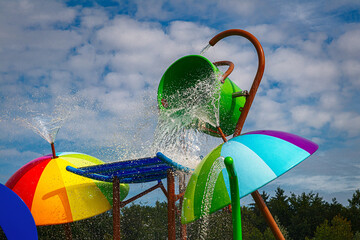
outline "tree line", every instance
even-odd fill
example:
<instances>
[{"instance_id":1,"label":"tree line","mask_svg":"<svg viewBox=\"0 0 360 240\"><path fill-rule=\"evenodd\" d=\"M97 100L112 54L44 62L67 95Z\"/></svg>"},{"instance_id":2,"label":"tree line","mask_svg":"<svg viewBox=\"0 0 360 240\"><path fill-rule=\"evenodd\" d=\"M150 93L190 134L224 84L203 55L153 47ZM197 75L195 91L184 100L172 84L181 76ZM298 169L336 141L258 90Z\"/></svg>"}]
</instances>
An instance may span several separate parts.
<instances>
[{"instance_id":1,"label":"tree line","mask_svg":"<svg viewBox=\"0 0 360 240\"><path fill-rule=\"evenodd\" d=\"M348 206L342 206L335 198L330 202L325 201L319 194L311 192L298 195L291 193L288 197L283 189L278 188L272 198L263 191L262 196L287 240L360 240L360 190L356 190L348 201ZM122 239L127 240L152 239L156 240L167 239L167 202L156 202L154 206L133 204L121 209L121 231ZM202 225L206 227L205 239L213 240L226 239L232 239L232 232L231 213L225 209L212 214L208 218L196 221L187 225L188 240L199 239ZM73 223L71 225L73 239L112 239L112 211L91 218ZM259 210L254 204L241 207L243 240L275 240ZM60 225L38 227L39 239L65 239L64 227ZM179 230L180 223L179 218L176 223ZM178 238L181 233L177 232Z\"/></svg>"}]
</instances>

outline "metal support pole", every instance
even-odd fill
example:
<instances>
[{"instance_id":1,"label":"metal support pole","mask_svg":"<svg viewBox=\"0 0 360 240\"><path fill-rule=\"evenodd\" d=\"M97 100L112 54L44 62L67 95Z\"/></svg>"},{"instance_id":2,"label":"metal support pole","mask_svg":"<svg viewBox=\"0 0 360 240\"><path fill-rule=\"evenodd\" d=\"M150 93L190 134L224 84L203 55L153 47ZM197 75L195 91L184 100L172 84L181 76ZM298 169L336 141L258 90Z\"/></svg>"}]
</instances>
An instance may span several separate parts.
<instances>
[{"instance_id":1,"label":"metal support pole","mask_svg":"<svg viewBox=\"0 0 360 240\"><path fill-rule=\"evenodd\" d=\"M113 180L113 239L115 240L119 240L121 239L120 232L120 185L119 178L115 176Z\"/></svg>"},{"instance_id":2,"label":"metal support pole","mask_svg":"<svg viewBox=\"0 0 360 240\"><path fill-rule=\"evenodd\" d=\"M160 180L156 185L144 191L129 199L125 201L122 201L120 204L120 206L121 208L134 201L155 190L162 187L162 183Z\"/></svg>"},{"instance_id":3,"label":"metal support pole","mask_svg":"<svg viewBox=\"0 0 360 240\"><path fill-rule=\"evenodd\" d=\"M169 169L167 174L167 178L168 206L168 240L176 240L176 232L175 213L175 185L174 174L173 170Z\"/></svg>"},{"instance_id":4,"label":"metal support pole","mask_svg":"<svg viewBox=\"0 0 360 240\"><path fill-rule=\"evenodd\" d=\"M237 123L233 137L239 136L240 135L247 116L261 81L264 72L265 66L265 57L263 49L260 43L255 36L248 32L240 29L231 29L222 32L213 37L209 42L210 45L213 46L219 41L224 38L235 35L243 37L248 39L254 46L256 50L258 57L258 68L252 85L248 96L247 96L245 104ZM256 204L259 208L266 220L270 228L277 240L283 240L284 238L274 219L271 214L261 196L257 190L251 194L254 199Z\"/></svg>"},{"instance_id":5,"label":"metal support pole","mask_svg":"<svg viewBox=\"0 0 360 240\"><path fill-rule=\"evenodd\" d=\"M233 240L242 240L241 214L240 199L238 180L237 174L235 170L234 163L233 159L230 157L226 157L224 161L225 166L229 176L230 189L231 195L232 216L233 230Z\"/></svg>"},{"instance_id":6,"label":"metal support pole","mask_svg":"<svg viewBox=\"0 0 360 240\"><path fill-rule=\"evenodd\" d=\"M186 175L184 173L180 173L179 176L179 196L181 195L180 199L179 198L180 210L180 215L179 213L180 223L181 221L181 211L183 203L183 194L182 196L181 194L185 192L186 188L185 179ZM187 228L186 224L181 224L180 239L183 240L187 240Z\"/></svg>"},{"instance_id":7,"label":"metal support pole","mask_svg":"<svg viewBox=\"0 0 360 240\"><path fill-rule=\"evenodd\" d=\"M265 219L269 226L273 234L277 240L285 240L277 224L272 216L263 199L259 193L260 192L256 191L252 193L251 194L260 210Z\"/></svg>"},{"instance_id":8,"label":"metal support pole","mask_svg":"<svg viewBox=\"0 0 360 240\"><path fill-rule=\"evenodd\" d=\"M209 42L209 45L214 46L217 42L226 37L235 35L243 37L249 40L254 46L256 50L258 57L258 68L252 85L250 90L249 95L246 100L245 104L238 121L235 130L234 137L240 134L246 118L255 96L263 75L265 67L265 57L263 49L260 43L255 36L248 32L240 29L231 29L222 32L213 37Z\"/></svg>"}]
</instances>

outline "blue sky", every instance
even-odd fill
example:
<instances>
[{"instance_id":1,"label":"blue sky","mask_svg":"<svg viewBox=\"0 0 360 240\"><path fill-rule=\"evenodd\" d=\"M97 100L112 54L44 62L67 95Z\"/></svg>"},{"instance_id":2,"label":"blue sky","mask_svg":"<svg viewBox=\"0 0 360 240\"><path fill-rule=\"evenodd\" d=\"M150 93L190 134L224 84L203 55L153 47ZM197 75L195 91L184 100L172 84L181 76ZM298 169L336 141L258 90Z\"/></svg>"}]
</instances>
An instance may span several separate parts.
<instances>
[{"instance_id":1,"label":"blue sky","mask_svg":"<svg viewBox=\"0 0 360 240\"><path fill-rule=\"evenodd\" d=\"M0 181L4 183L20 167L34 158L50 153L50 146L45 140L21 124L21 119L29 119L35 116L68 116L57 136L55 143L57 151L73 151L87 153L107 162L143 154L151 143L157 119L156 100L157 87L163 73L170 64L180 57L190 54L198 54L214 35L224 30L235 28L247 30L257 37L264 48L266 59L265 74L245 125L245 131L267 129L287 131L305 137L318 143L320 148L316 154L294 169L262 189L272 194L275 188L281 186L287 193L318 192L328 200L335 197L345 205L355 190L360 188L360 104L358 100L360 87L360 2L356 0L340 1L253 1L218 0L198 1L193 0L179 1L144 0L124 1L90 1L2 0L0 6ZM230 77L241 89L249 89L257 67L257 59L253 47L244 39L234 37L223 40L205 54L211 61L229 60L235 63L235 69ZM203 146L205 152L221 143L220 139L207 139Z\"/></svg>"}]
</instances>

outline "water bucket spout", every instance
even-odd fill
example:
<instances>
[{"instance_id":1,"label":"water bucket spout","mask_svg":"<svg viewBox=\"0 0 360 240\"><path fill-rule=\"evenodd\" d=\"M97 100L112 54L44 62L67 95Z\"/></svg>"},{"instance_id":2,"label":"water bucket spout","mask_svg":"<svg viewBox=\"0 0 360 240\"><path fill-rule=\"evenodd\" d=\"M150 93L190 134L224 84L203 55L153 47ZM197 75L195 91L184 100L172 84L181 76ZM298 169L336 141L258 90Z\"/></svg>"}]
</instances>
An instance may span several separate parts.
<instances>
[{"instance_id":1,"label":"water bucket spout","mask_svg":"<svg viewBox=\"0 0 360 240\"><path fill-rule=\"evenodd\" d=\"M213 63L201 55L190 55L181 58L174 62L165 72L160 82L158 90L158 104L160 111L168 113L168 117L177 117L182 118L189 116L188 125L213 136L222 137L218 129L220 127L225 135L231 135L234 131L242 109L245 103L246 96L234 97L232 93L241 92L241 89L228 78L234 67L232 63L228 61L224 61ZM216 66L229 65L229 69L223 74Z\"/></svg>"}]
</instances>

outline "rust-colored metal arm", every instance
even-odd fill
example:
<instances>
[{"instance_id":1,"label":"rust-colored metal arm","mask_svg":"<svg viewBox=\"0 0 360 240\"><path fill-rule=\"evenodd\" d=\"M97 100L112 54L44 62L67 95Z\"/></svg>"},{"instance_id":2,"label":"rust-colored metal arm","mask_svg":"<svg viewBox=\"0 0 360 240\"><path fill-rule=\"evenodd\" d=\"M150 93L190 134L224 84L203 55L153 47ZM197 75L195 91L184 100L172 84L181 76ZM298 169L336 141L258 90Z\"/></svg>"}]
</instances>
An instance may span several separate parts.
<instances>
[{"instance_id":1,"label":"rust-colored metal arm","mask_svg":"<svg viewBox=\"0 0 360 240\"><path fill-rule=\"evenodd\" d=\"M214 46L217 42L226 37L236 35L241 36L246 38L254 45L257 52L258 58L258 68L249 93L246 97L247 97L244 107L237 123L233 137L240 135L246 118L251 106L262 78L264 72L265 66L265 57L263 49L259 41L250 33L246 31L238 29L231 29L222 32L213 37L209 42L210 46ZM274 235L277 240L285 240L280 230L270 212L261 196L257 190L251 194L254 199L256 204L259 208L266 220L270 228ZM224 142L226 142L226 138L223 137Z\"/></svg>"},{"instance_id":2,"label":"rust-colored metal arm","mask_svg":"<svg viewBox=\"0 0 360 240\"><path fill-rule=\"evenodd\" d=\"M216 66L229 66L229 67L225 73L224 73L220 79L220 82L223 83L224 83L225 79L230 75L234 68L234 64L232 62L228 61L220 61L212 63Z\"/></svg>"},{"instance_id":3,"label":"rust-colored metal arm","mask_svg":"<svg viewBox=\"0 0 360 240\"><path fill-rule=\"evenodd\" d=\"M125 201L120 202L120 207L122 208L128 204L134 201L151 192L159 188L163 187L162 183L160 180L156 185L144 191L129 199Z\"/></svg>"},{"instance_id":4,"label":"rust-colored metal arm","mask_svg":"<svg viewBox=\"0 0 360 240\"><path fill-rule=\"evenodd\" d=\"M244 37L248 39L254 46L257 52L258 58L258 68L252 85L250 91L239 119L235 128L234 137L240 135L246 118L250 108L255 96L263 75L265 67L265 57L263 49L259 41L250 33L246 31L239 29L231 29L222 32L213 37L209 42L210 46L214 46L217 42L226 37L235 35Z\"/></svg>"},{"instance_id":5,"label":"rust-colored metal arm","mask_svg":"<svg viewBox=\"0 0 360 240\"><path fill-rule=\"evenodd\" d=\"M258 191L254 191L256 192L251 193L252 196L264 217L270 228L273 234L277 240L285 240L285 239L275 221L272 216L263 199Z\"/></svg>"}]
</instances>

